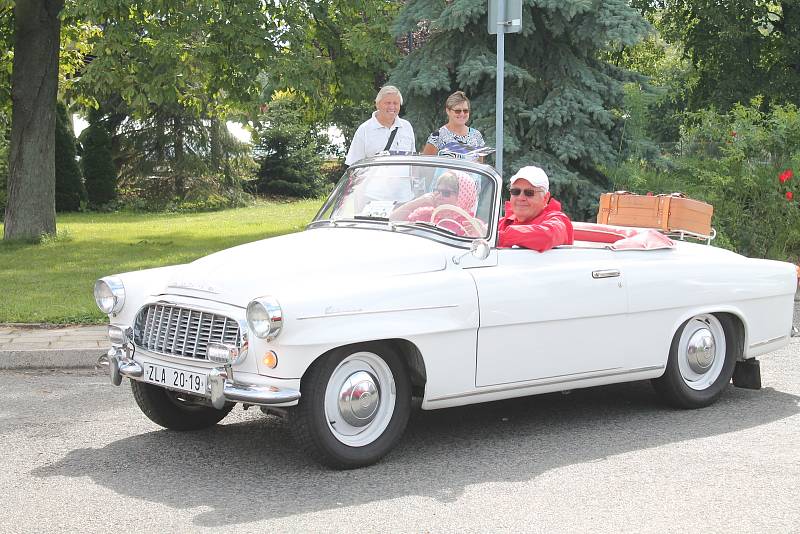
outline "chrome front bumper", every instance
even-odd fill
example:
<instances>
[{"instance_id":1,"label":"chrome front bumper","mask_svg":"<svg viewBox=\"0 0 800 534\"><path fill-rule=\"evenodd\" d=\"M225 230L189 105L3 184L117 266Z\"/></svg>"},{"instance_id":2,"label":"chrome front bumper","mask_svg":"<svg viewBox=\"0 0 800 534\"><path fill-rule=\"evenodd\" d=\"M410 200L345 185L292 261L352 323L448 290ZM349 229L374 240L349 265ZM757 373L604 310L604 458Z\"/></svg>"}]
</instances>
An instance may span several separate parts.
<instances>
[{"instance_id":1,"label":"chrome front bumper","mask_svg":"<svg viewBox=\"0 0 800 534\"><path fill-rule=\"evenodd\" d=\"M207 384L207 396L214 407L220 409L228 402L240 402L252 405L275 406L295 401L300 398L300 391L293 389L281 388L274 386L264 386L237 382L232 379L233 374L230 366L212 368L208 373ZM98 359L98 365L108 367L112 384L119 386L123 377L141 381L144 373L143 367L132 358L124 349L114 347Z\"/></svg>"}]
</instances>

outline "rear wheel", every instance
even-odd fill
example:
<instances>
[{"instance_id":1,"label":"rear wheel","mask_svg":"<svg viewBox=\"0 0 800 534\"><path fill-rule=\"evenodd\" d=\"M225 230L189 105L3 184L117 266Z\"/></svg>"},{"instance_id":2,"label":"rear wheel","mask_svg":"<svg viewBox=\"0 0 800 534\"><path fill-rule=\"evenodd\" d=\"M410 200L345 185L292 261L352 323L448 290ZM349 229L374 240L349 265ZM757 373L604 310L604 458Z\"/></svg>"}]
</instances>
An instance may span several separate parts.
<instances>
[{"instance_id":1,"label":"rear wheel","mask_svg":"<svg viewBox=\"0 0 800 534\"><path fill-rule=\"evenodd\" d=\"M227 403L221 410L200 403L189 395L176 392L147 383L131 380L131 386L135 400L143 413L156 424L168 429L182 431L195 430L207 428L216 424L224 418L234 407L236 403Z\"/></svg>"},{"instance_id":2,"label":"rear wheel","mask_svg":"<svg viewBox=\"0 0 800 534\"><path fill-rule=\"evenodd\" d=\"M375 463L395 446L405 429L410 413L411 387L406 366L400 357L387 346L380 344L361 344L335 350L311 367L300 383L302 395L297 407L293 409L291 429L298 444L305 452L324 465L339 469L351 469Z\"/></svg>"},{"instance_id":3,"label":"rear wheel","mask_svg":"<svg viewBox=\"0 0 800 534\"><path fill-rule=\"evenodd\" d=\"M679 408L697 408L707 406L717 400L731 380L736 360L743 351L734 320L726 315L700 314L683 323L673 338L666 368L664 375L652 381L658 393L669 403Z\"/></svg>"}]
</instances>

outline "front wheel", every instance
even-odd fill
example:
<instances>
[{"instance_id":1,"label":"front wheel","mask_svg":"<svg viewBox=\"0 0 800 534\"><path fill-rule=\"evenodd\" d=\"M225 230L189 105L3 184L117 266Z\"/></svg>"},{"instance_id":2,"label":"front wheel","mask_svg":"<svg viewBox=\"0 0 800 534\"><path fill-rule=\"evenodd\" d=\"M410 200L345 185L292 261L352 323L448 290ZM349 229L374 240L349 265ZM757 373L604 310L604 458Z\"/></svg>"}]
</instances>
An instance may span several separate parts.
<instances>
[{"instance_id":1,"label":"front wheel","mask_svg":"<svg viewBox=\"0 0 800 534\"><path fill-rule=\"evenodd\" d=\"M131 380L131 386L134 397L141 411L153 422L167 429L183 431L204 429L213 426L223 419L234 407L236 403L227 403L221 410L193 401L190 395L175 392L147 383Z\"/></svg>"},{"instance_id":2,"label":"front wheel","mask_svg":"<svg viewBox=\"0 0 800 534\"><path fill-rule=\"evenodd\" d=\"M302 397L293 411L291 428L299 447L322 464L339 469L351 469L375 463L395 446L404 432L410 413L411 388L408 372L402 359L387 346L380 344L362 344L335 350L313 365L301 381Z\"/></svg>"},{"instance_id":3,"label":"front wheel","mask_svg":"<svg viewBox=\"0 0 800 534\"><path fill-rule=\"evenodd\" d=\"M683 323L673 338L666 368L664 375L652 381L656 390L668 403L680 408L699 408L712 404L720 396L731 380L736 360L742 352L742 346L734 320L726 315L700 314Z\"/></svg>"}]
</instances>

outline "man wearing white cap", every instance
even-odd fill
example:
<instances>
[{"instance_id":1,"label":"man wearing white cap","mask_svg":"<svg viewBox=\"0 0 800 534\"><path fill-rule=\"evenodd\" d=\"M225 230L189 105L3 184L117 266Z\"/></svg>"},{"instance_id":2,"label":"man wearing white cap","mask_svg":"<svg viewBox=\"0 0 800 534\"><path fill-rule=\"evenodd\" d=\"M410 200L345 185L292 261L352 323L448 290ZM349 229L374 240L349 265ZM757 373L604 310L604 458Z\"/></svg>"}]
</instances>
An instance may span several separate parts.
<instances>
[{"instance_id":1,"label":"man wearing white cap","mask_svg":"<svg viewBox=\"0 0 800 534\"><path fill-rule=\"evenodd\" d=\"M500 220L498 246L503 247L517 246L542 252L559 245L573 243L573 227L569 218L561 210L561 204L551 197L549 190L549 180L546 174L541 168L534 166L527 166L521 168L511 179L511 200L506 206L506 216Z\"/></svg>"}]
</instances>

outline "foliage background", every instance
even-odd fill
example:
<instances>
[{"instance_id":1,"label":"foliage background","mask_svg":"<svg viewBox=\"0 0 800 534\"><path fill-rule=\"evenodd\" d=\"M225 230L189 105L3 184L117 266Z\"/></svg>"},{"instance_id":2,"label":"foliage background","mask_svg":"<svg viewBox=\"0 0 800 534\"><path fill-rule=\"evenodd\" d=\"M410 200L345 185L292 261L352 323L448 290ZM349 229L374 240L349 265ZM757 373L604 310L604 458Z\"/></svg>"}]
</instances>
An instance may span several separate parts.
<instances>
[{"instance_id":1,"label":"foliage background","mask_svg":"<svg viewBox=\"0 0 800 534\"><path fill-rule=\"evenodd\" d=\"M495 37L487 35L485 0L327 0L280 2L200 0L179 6L161 1L66 0L62 23L58 98L69 110L106 124L111 150L76 147L85 165L94 159L118 185L79 209L197 211L249 204L254 195L320 196L342 172L341 153L323 134L333 124L343 133L346 148L356 127L371 113L376 90L391 79L406 95L405 117L413 121L420 147L429 132L444 123L443 100L452 90L463 89L473 98L473 124L494 144ZM542 165L552 177L553 189L574 219L593 219L598 193L615 188L660 192L682 191L715 204L719 244L750 255L789 258L798 257L796 205L784 197L797 180L775 182L784 171L797 169L800 143L795 132L800 90L800 6L793 2L682 0L605 0L601 2L524 0L524 32L506 37L505 174L529 162ZM10 124L14 1L0 0L0 209L4 206ZM236 142L224 126L227 120L239 120L255 134L253 146ZM743 223L743 214L757 221L757 229ZM71 202L82 194L75 184Z\"/></svg>"}]
</instances>

